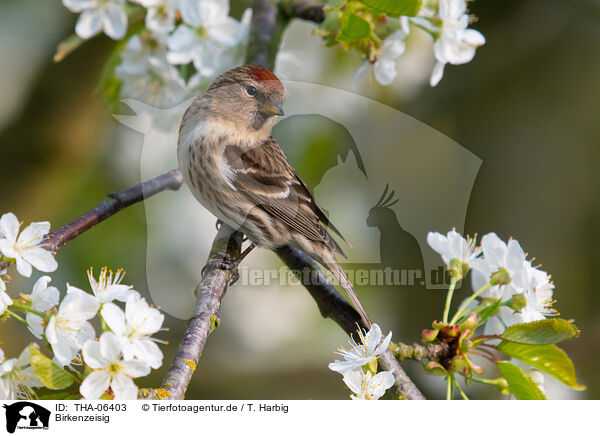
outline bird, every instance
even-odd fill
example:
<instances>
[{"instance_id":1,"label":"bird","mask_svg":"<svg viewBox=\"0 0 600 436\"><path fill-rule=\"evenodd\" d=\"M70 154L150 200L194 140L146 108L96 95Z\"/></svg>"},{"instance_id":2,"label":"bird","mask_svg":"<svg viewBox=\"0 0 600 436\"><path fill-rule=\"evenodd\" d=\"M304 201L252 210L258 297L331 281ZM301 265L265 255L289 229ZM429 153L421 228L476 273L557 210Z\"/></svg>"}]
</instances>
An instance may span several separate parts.
<instances>
[{"instance_id":1,"label":"bird","mask_svg":"<svg viewBox=\"0 0 600 436\"><path fill-rule=\"evenodd\" d=\"M177 148L178 163L185 182L196 199L218 219L243 233L251 242L250 250L256 246L271 249L290 245L301 250L330 270L344 289L366 326L370 325L370 320L351 283L337 260L336 255L346 256L338 243L329 233L328 228L350 246L347 240L317 204L309 188L290 164L281 148L270 132L278 117L284 114L285 87L273 72L260 65L244 65L229 70L217 76L205 91L196 97L185 112L180 125Z\"/></svg>"}]
</instances>

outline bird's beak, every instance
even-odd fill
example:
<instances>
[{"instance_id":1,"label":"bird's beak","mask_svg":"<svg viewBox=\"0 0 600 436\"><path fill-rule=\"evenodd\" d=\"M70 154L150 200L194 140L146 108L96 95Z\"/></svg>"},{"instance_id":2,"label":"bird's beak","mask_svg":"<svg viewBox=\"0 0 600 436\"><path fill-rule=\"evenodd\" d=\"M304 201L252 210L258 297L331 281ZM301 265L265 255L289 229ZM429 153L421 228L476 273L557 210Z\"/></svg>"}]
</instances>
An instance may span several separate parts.
<instances>
[{"instance_id":1,"label":"bird's beak","mask_svg":"<svg viewBox=\"0 0 600 436\"><path fill-rule=\"evenodd\" d=\"M268 115L284 115L284 112L280 104L273 104L265 103L262 107L262 112Z\"/></svg>"}]
</instances>

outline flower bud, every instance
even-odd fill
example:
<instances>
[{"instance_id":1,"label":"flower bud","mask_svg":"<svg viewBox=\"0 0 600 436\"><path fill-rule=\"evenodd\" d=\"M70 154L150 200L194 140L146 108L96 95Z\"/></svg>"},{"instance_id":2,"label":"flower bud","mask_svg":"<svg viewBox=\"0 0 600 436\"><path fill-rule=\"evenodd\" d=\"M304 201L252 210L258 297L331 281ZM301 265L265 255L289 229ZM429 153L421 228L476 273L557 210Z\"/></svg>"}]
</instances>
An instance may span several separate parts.
<instances>
[{"instance_id":1,"label":"flower bud","mask_svg":"<svg viewBox=\"0 0 600 436\"><path fill-rule=\"evenodd\" d=\"M473 312L474 313L471 313L467 319L460 324L461 329L468 329L472 330L477 326L478 322L478 318L477 314Z\"/></svg>"},{"instance_id":2,"label":"flower bud","mask_svg":"<svg viewBox=\"0 0 600 436\"><path fill-rule=\"evenodd\" d=\"M510 283L512 279L511 278L510 274L508 272L505 268L501 268L493 274L492 275L490 281L492 285L505 285Z\"/></svg>"},{"instance_id":3,"label":"flower bud","mask_svg":"<svg viewBox=\"0 0 600 436\"><path fill-rule=\"evenodd\" d=\"M513 295L511 299L506 302L506 305L512 309L517 312L524 308L527 302L526 298L523 292L519 294L517 294Z\"/></svg>"},{"instance_id":4,"label":"flower bud","mask_svg":"<svg viewBox=\"0 0 600 436\"><path fill-rule=\"evenodd\" d=\"M457 280L461 280L461 279L465 278L470 268L469 264L463 262L458 259L451 259L448 265L448 270L451 277Z\"/></svg>"},{"instance_id":5,"label":"flower bud","mask_svg":"<svg viewBox=\"0 0 600 436\"><path fill-rule=\"evenodd\" d=\"M446 376L449 374L448 373L444 367L440 364L439 363L434 361L430 361L425 365L423 365L424 370L430 374L432 375L439 376Z\"/></svg>"},{"instance_id":6,"label":"flower bud","mask_svg":"<svg viewBox=\"0 0 600 436\"><path fill-rule=\"evenodd\" d=\"M438 335L439 331L438 329L433 330L425 329L422 332L422 339L424 343L429 343L435 341Z\"/></svg>"},{"instance_id":7,"label":"flower bud","mask_svg":"<svg viewBox=\"0 0 600 436\"><path fill-rule=\"evenodd\" d=\"M458 343L459 349L463 352L465 352L469 350L472 345L471 340L470 342L467 338L471 336L473 332L473 331L469 329L466 329L461 332Z\"/></svg>"},{"instance_id":8,"label":"flower bud","mask_svg":"<svg viewBox=\"0 0 600 436\"><path fill-rule=\"evenodd\" d=\"M461 355L458 355L453 358L451 362L451 371L454 372L459 372L463 370L467 365L466 359Z\"/></svg>"},{"instance_id":9,"label":"flower bud","mask_svg":"<svg viewBox=\"0 0 600 436\"><path fill-rule=\"evenodd\" d=\"M499 378L498 377L496 387L500 390L502 394L506 394L507 395L511 393L509 386L507 382L504 378Z\"/></svg>"},{"instance_id":10,"label":"flower bud","mask_svg":"<svg viewBox=\"0 0 600 436\"><path fill-rule=\"evenodd\" d=\"M449 338L453 338L458 336L460 332L460 326L458 325L450 325L452 326L447 326L442 329L441 331L444 336Z\"/></svg>"}]
</instances>

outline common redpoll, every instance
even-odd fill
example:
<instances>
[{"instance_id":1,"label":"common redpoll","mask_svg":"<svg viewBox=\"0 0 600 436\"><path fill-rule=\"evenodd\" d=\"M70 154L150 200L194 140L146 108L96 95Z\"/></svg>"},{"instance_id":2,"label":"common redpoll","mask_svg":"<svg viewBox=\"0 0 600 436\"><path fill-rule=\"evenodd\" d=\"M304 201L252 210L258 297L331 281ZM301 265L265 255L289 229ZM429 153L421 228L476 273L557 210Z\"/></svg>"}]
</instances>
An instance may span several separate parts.
<instances>
[{"instance_id":1,"label":"common redpoll","mask_svg":"<svg viewBox=\"0 0 600 436\"><path fill-rule=\"evenodd\" d=\"M330 269L345 290L366 324L370 324L366 313L358 299L353 287L335 257L336 252L344 256L342 249L326 230L325 225L345 240L315 201L308 187L289 164L283 152L270 133L278 115L283 115L282 105L285 98L285 90L278 78L268 69L255 65L245 65L228 71L217 77L207 90L196 98L185 113L179 132L178 155L180 169L190 190L201 204L222 221L245 234L255 245L273 249L287 245L300 249Z\"/></svg>"}]
</instances>

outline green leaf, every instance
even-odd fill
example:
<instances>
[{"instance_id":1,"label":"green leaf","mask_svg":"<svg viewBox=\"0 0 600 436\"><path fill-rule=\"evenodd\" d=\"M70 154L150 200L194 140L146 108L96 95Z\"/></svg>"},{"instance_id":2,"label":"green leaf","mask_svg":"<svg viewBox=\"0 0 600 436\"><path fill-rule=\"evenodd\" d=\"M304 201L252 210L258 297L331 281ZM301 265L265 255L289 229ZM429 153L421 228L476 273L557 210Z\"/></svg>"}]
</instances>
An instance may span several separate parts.
<instances>
[{"instance_id":1,"label":"green leaf","mask_svg":"<svg viewBox=\"0 0 600 436\"><path fill-rule=\"evenodd\" d=\"M31 343L29 347L31 354L30 363L33 368L34 373L47 388L53 390L62 390L72 385L75 380L74 380L73 376L53 362L40 351L37 345Z\"/></svg>"},{"instance_id":2,"label":"green leaf","mask_svg":"<svg viewBox=\"0 0 600 436\"><path fill-rule=\"evenodd\" d=\"M502 299L499 299L494 302L493 303L488 305L482 310L481 311L479 323L480 324L484 323L488 318L496 313L502 303Z\"/></svg>"},{"instance_id":3,"label":"green leaf","mask_svg":"<svg viewBox=\"0 0 600 436\"><path fill-rule=\"evenodd\" d=\"M338 36L338 40L347 42L352 41L356 41L370 37L371 33L371 26L369 22L355 14L350 13L343 16L341 22L341 28Z\"/></svg>"},{"instance_id":4,"label":"green leaf","mask_svg":"<svg viewBox=\"0 0 600 436\"><path fill-rule=\"evenodd\" d=\"M558 380L576 390L584 390L585 386L578 384L576 377L575 370L572 362L564 351L554 345L534 345L503 341L496 347L499 351L528 364L554 377Z\"/></svg>"},{"instance_id":5,"label":"green leaf","mask_svg":"<svg viewBox=\"0 0 600 436\"><path fill-rule=\"evenodd\" d=\"M122 81L115 73L115 69L121 62L121 54L125 46L125 41L120 41L111 52L106 61L101 71L97 89L101 94L105 104L113 113L119 113L119 100Z\"/></svg>"},{"instance_id":6,"label":"green leaf","mask_svg":"<svg viewBox=\"0 0 600 436\"><path fill-rule=\"evenodd\" d=\"M498 366L504 378L507 382L511 391L518 400L546 400L545 396L538 386L529 376L524 373L522 369L510 362L506 361L498 362Z\"/></svg>"},{"instance_id":7,"label":"green leaf","mask_svg":"<svg viewBox=\"0 0 600 436\"><path fill-rule=\"evenodd\" d=\"M362 0L363 3L374 9L392 17L405 16L415 16L420 10L422 2L421 0Z\"/></svg>"},{"instance_id":8,"label":"green leaf","mask_svg":"<svg viewBox=\"0 0 600 436\"><path fill-rule=\"evenodd\" d=\"M513 325L509 327L502 333L501 337L507 340L527 344L540 345L553 344L579 336L580 332L578 328L573 324L563 319L557 318L552 319L548 319L521 324Z\"/></svg>"}]
</instances>

